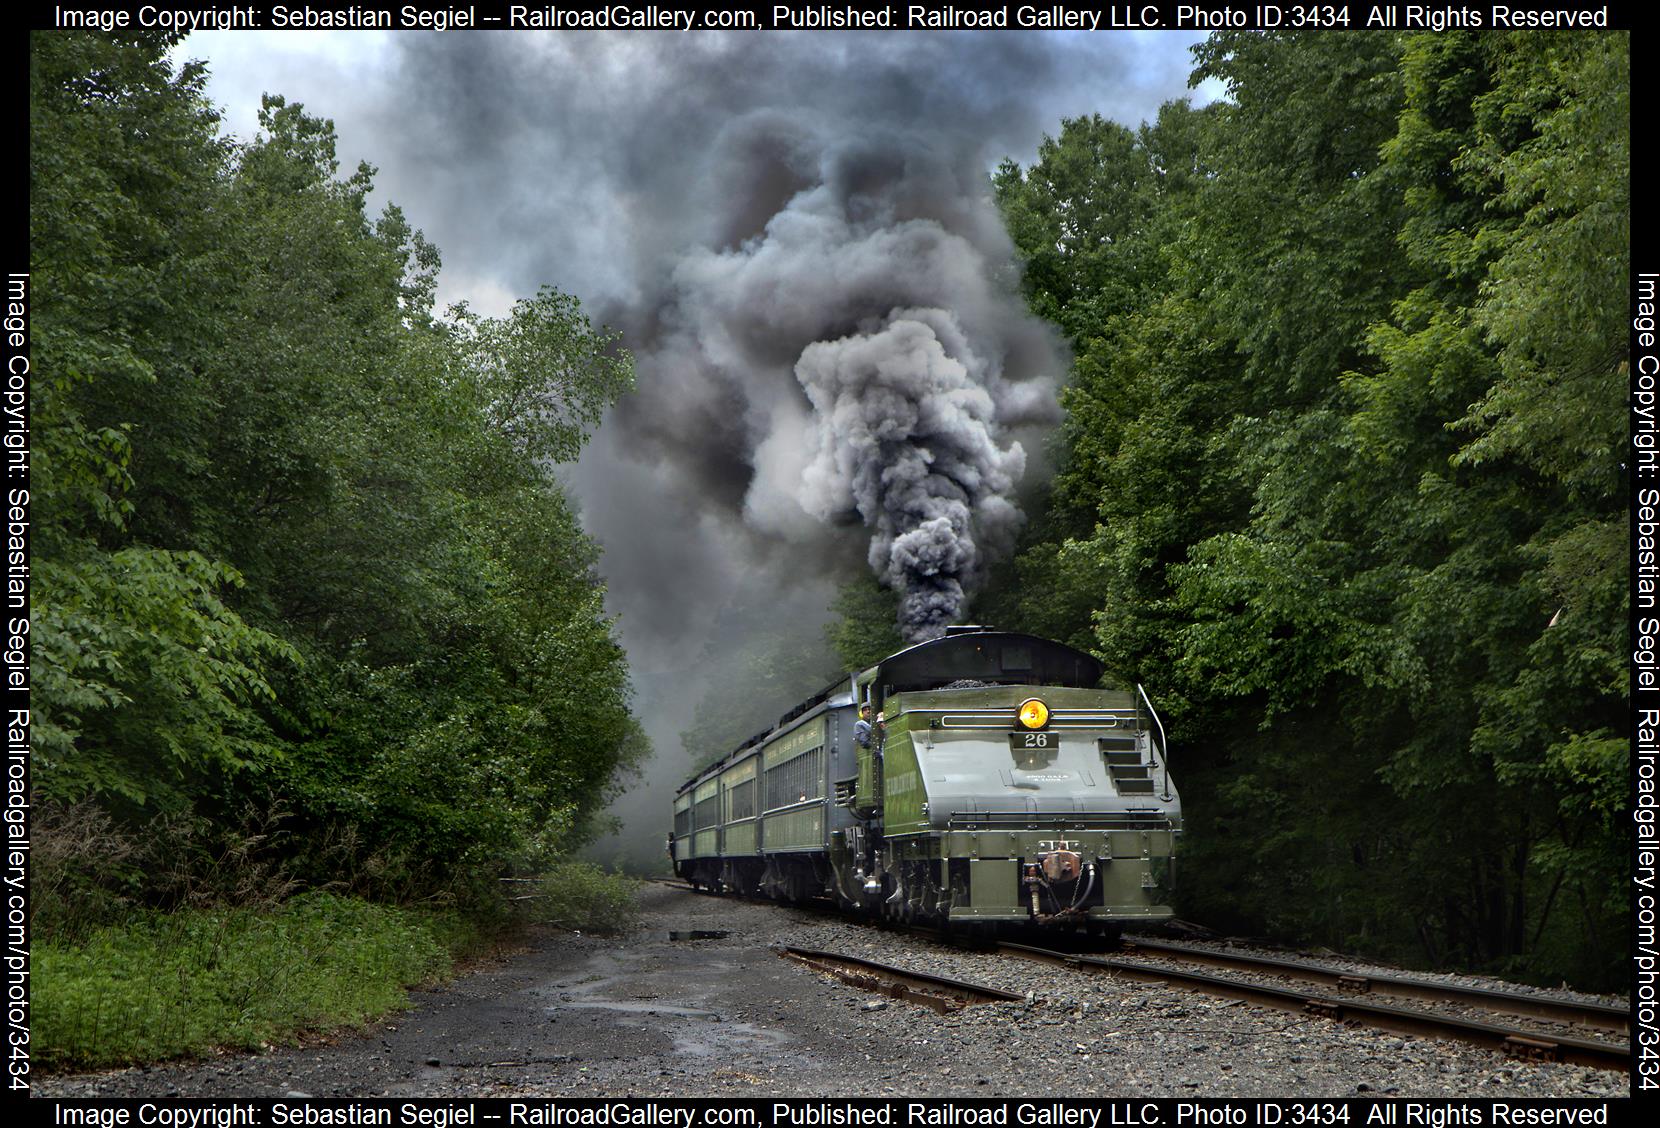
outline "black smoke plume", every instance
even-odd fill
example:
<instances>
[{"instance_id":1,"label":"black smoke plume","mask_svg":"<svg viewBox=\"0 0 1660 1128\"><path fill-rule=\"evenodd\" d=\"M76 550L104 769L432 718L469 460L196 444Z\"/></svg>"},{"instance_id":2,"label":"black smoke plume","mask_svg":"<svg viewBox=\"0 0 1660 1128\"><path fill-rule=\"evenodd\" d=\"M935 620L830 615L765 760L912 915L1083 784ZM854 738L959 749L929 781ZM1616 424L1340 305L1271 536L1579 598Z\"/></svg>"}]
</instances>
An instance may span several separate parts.
<instances>
[{"instance_id":1,"label":"black smoke plume","mask_svg":"<svg viewBox=\"0 0 1660 1128\"><path fill-rule=\"evenodd\" d=\"M1054 418L1054 382L1065 366L1052 337L1023 311L1010 244L990 196L989 172L1005 155L1026 161L1064 116L1094 111L1134 123L1183 90L1191 38L998 34L395 36L392 68L361 83L365 98L383 91L369 126L387 189L445 250L445 283L479 303L553 283L578 294L597 317L619 328L639 361L639 391L607 421L569 478L587 526L603 544L612 604L636 662L690 660L722 605L757 586L828 589L866 561L903 591L917 628L952 617L957 587L970 590L1018 524L1019 491L1043 477L1042 441ZM930 429L926 398L913 399L925 429L882 453L903 473L936 466L893 495L825 497L835 475L803 478L835 441L797 371L809 346L872 336L895 344L899 310L928 310L938 346L992 402L964 414L985 436Z\"/></svg>"},{"instance_id":2,"label":"black smoke plume","mask_svg":"<svg viewBox=\"0 0 1660 1128\"><path fill-rule=\"evenodd\" d=\"M625 428L662 454L696 465L711 454L734 463L705 477L743 487L719 492L756 536L811 547L826 540L850 511L869 529L868 565L901 596L900 628L911 640L932 637L957 617L988 561L1011 546L1021 520L1016 491L1026 467L1025 449L1011 434L1056 420L1055 381L1064 364L1050 332L1029 316L1007 284L1011 255L974 148L943 149L929 138L891 133L848 141L767 112L732 124L728 142L757 163L747 171L759 182L792 188L755 234L733 247L690 249L676 264L658 318L663 327L638 354L642 387L676 388L670 401L643 394L621 414ZM725 218L732 227L754 220L754 201L740 194ZM712 428L722 439L711 453L686 449ZM706 422L689 436L683 425L689 416Z\"/></svg>"},{"instance_id":3,"label":"black smoke plume","mask_svg":"<svg viewBox=\"0 0 1660 1128\"><path fill-rule=\"evenodd\" d=\"M1013 493L1026 465L1020 443L1000 447L996 439L1021 405L995 367L978 357L953 312L944 309L895 310L878 330L806 347L795 370L817 414L799 496L808 511L828 520L850 498L872 533L868 563L887 585L901 593L899 625L908 641L932 637L957 618L979 574L983 553L1007 549L1022 519ZM1031 407L1048 408L1047 389L1040 389Z\"/></svg>"}]
</instances>

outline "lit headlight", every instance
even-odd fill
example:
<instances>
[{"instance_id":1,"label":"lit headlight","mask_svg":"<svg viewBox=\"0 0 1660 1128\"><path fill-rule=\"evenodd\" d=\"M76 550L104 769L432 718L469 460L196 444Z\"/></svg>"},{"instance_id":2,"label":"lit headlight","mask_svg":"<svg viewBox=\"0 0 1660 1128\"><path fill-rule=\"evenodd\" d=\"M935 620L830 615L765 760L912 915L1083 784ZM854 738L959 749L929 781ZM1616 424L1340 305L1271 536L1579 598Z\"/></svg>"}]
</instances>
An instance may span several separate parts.
<instances>
[{"instance_id":1,"label":"lit headlight","mask_svg":"<svg viewBox=\"0 0 1660 1128\"><path fill-rule=\"evenodd\" d=\"M1040 700L1033 698L1024 702L1019 706L1018 717L1020 724L1027 729L1033 730L1042 728L1047 722L1049 718L1049 708Z\"/></svg>"}]
</instances>

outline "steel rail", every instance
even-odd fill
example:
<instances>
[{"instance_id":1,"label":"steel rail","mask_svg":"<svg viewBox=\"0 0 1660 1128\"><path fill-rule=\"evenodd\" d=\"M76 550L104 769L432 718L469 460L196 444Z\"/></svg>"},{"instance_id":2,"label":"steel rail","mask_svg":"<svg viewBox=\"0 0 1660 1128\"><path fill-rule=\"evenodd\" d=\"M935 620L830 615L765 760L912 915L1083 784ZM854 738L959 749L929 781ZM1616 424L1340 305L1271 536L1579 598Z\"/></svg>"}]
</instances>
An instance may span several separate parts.
<instances>
[{"instance_id":1,"label":"steel rail","mask_svg":"<svg viewBox=\"0 0 1660 1128\"><path fill-rule=\"evenodd\" d=\"M1214 951L1171 942L1125 936L1121 948L1127 955L1142 951L1163 957L1228 969L1267 972L1328 986L1352 994L1380 993L1393 996L1434 1001L1451 1001L1509 1015L1539 1018L1629 1035L1630 1009L1601 1003L1566 1001L1488 988L1430 982L1402 977L1362 974L1303 961Z\"/></svg>"},{"instance_id":2,"label":"steel rail","mask_svg":"<svg viewBox=\"0 0 1660 1128\"><path fill-rule=\"evenodd\" d=\"M1019 944L1001 943L998 952L1152 983L1175 984L1212 994L1292 1012L1316 1015L1338 1021L1354 1021L1400 1033L1456 1038L1515 1056L1624 1071L1631 1069L1630 1046L1509 1028L1475 1020L1358 1000L1311 994L1281 986L1233 979L1177 968L1160 967L1124 960L1068 954Z\"/></svg>"},{"instance_id":3,"label":"steel rail","mask_svg":"<svg viewBox=\"0 0 1660 1128\"><path fill-rule=\"evenodd\" d=\"M846 983L872 992L919 1003L944 1013L975 1003L1002 1001L1024 1001L1025 996L983 985L916 972L844 954L786 946L776 949L780 955L832 975Z\"/></svg>"},{"instance_id":4,"label":"steel rail","mask_svg":"<svg viewBox=\"0 0 1660 1128\"><path fill-rule=\"evenodd\" d=\"M1284 987L1123 960L1056 951L1001 941L991 949L1006 954L1163 985L1176 984L1215 995L1291 1012L1360 1023L1405 1034L1458 1039L1513 1056L1629 1072L1632 1058L1629 1045L1505 1027L1475 1020L1354 999L1317 995ZM854 957L802 949L778 949L780 953L865 989L922 1003L944 1012L964 1005L964 1000L940 997L924 988L901 986L902 980L948 986L983 993L976 1001L1021 1000L1024 996L978 985L914 973ZM1455 989L1432 997L1465 996L1481 993L1479 989ZM1318 968L1351 981L1338 985L1358 987L1361 978ZM1260 965L1279 963L1266 958L1238 957L1237 967L1253 959ZM1163 942L1133 941L1145 949L1167 948ZM1289 975L1288 967L1271 967L1266 969ZM1488 995L1516 999L1511 993L1493 992ZM1319 965L1291 964L1290 968L1308 969ZM901 931L930 932L913 926ZM1219 963L1226 957L1206 952ZM1421 985L1433 991L1437 985Z\"/></svg>"}]
</instances>

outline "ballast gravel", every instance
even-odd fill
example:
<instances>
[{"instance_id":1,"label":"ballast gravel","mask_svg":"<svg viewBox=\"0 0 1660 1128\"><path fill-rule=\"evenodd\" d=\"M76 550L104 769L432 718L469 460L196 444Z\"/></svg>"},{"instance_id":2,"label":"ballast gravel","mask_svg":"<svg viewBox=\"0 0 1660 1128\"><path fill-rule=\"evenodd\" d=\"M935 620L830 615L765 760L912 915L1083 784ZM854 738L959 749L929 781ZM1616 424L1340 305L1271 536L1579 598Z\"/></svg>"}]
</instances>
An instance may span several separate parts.
<instances>
[{"instance_id":1,"label":"ballast gravel","mask_svg":"<svg viewBox=\"0 0 1660 1128\"><path fill-rule=\"evenodd\" d=\"M958 1096L963 1097L1386 1097L1611 1098L1629 1095L1628 1074L1518 1059L1459 1042L1411 1037L1204 996L1188 990L962 950L813 911L704 895L667 885L649 885L642 894L643 925L622 938L551 932L538 935L524 953L413 997L411 1010L359 1032L302 1048L137 1069L36 1078L39 1096L228 1097ZM1017 992L1025 1001L982 1004L947 1013L874 996L776 954L782 944L832 951ZM726 931L720 939L674 940L671 932Z\"/></svg>"}]
</instances>

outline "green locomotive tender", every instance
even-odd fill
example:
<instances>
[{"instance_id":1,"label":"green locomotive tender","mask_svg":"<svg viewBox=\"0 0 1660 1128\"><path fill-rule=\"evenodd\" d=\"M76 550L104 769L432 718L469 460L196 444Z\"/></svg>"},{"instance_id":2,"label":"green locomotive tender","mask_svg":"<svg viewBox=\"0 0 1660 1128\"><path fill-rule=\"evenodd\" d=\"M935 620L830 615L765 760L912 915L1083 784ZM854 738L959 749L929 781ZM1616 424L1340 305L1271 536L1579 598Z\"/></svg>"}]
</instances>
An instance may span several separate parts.
<instances>
[{"instance_id":1,"label":"green locomotive tender","mask_svg":"<svg viewBox=\"0 0 1660 1128\"><path fill-rule=\"evenodd\" d=\"M976 627L952 627L943 637L912 646L836 683L683 785L676 795L670 850L676 873L696 887L792 900L831 895L844 906L889 917L967 925L1024 922L1114 933L1124 922L1168 919L1174 845L1181 828L1180 800L1168 771L1163 729L1145 693L1098 689L1103 666L1089 655L1049 640ZM856 730L863 705L886 720L867 733Z\"/></svg>"}]
</instances>

